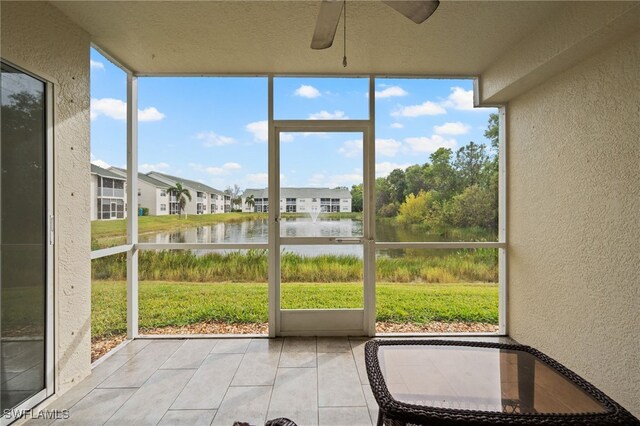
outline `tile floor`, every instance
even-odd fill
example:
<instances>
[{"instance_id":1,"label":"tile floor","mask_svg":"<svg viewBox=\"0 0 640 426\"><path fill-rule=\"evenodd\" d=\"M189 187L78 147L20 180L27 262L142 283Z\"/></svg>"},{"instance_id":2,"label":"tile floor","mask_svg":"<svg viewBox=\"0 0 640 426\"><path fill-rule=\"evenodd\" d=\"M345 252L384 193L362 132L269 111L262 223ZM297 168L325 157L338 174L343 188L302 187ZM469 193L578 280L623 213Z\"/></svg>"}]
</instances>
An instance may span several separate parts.
<instances>
[{"instance_id":1,"label":"tile floor","mask_svg":"<svg viewBox=\"0 0 640 426\"><path fill-rule=\"evenodd\" d=\"M238 419L254 425L263 425L266 420L278 417L289 417L301 426L306 425L376 425L377 406L368 384L364 361L365 338L307 338L258 339L141 339L132 341L95 367L90 376L44 408L48 410L69 408L69 419L52 421L30 420L26 425L219 425L230 426Z\"/></svg>"}]
</instances>

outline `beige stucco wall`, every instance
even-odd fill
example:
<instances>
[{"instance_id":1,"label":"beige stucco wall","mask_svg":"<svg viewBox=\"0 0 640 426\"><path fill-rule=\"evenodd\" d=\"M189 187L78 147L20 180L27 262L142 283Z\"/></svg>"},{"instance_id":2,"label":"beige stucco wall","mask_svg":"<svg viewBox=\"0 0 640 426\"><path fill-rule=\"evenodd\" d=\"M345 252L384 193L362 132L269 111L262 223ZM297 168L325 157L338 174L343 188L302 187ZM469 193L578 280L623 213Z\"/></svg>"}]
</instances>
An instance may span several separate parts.
<instances>
[{"instance_id":1,"label":"beige stucco wall","mask_svg":"<svg viewBox=\"0 0 640 426\"><path fill-rule=\"evenodd\" d=\"M640 32L608 47L565 72L511 101L508 106L508 228L510 245L508 310L509 332L517 341L537 347L585 377L639 417L640 413L640 55Z\"/></svg>"},{"instance_id":2,"label":"beige stucco wall","mask_svg":"<svg viewBox=\"0 0 640 426\"><path fill-rule=\"evenodd\" d=\"M54 83L55 138L54 143L54 178L56 233L54 266L55 282L55 327L56 387L59 392L65 390L90 372L90 244L89 97L89 36L67 18L56 8L45 2L6 2L1 3L1 57L21 67Z\"/></svg>"}]
</instances>

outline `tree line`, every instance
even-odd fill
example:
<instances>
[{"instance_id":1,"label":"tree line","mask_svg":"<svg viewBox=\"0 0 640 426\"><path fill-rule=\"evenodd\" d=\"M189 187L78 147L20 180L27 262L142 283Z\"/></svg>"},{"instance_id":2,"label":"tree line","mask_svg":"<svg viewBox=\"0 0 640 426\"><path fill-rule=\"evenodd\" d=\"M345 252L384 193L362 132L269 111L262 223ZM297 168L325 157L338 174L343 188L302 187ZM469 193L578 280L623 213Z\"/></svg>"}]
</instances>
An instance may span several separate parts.
<instances>
[{"instance_id":1,"label":"tree line","mask_svg":"<svg viewBox=\"0 0 640 426\"><path fill-rule=\"evenodd\" d=\"M422 225L428 229L436 231L440 229L453 227L458 228L478 227L488 229L498 229L498 146L499 142L498 113L490 115L484 135L490 142L490 147L472 141L455 151L448 148L440 148L430 155L427 162L410 166L405 169L395 169L386 177L377 178L375 183L376 195L375 209L378 216L387 217L395 217L399 223L410 225ZM352 211L363 211L363 184L351 186Z\"/></svg>"}]
</instances>

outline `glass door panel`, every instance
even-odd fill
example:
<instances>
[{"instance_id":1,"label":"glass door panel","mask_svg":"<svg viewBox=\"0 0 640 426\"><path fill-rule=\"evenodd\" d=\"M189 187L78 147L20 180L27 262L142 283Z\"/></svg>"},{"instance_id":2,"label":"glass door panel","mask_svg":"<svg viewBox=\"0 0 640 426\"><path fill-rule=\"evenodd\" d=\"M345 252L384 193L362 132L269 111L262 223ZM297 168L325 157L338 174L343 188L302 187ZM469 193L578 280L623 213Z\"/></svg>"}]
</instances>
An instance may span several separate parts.
<instances>
[{"instance_id":1,"label":"glass door panel","mask_svg":"<svg viewBox=\"0 0 640 426\"><path fill-rule=\"evenodd\" d=\"M45 83L3 63L1 67L1 101L2 115L0 152L1 158L0 196L1 288L0 366L1 412L17 407L46 389L47 305L47 257L48 253L47 222L47 161Z\"/></svg>"}]
</instances>

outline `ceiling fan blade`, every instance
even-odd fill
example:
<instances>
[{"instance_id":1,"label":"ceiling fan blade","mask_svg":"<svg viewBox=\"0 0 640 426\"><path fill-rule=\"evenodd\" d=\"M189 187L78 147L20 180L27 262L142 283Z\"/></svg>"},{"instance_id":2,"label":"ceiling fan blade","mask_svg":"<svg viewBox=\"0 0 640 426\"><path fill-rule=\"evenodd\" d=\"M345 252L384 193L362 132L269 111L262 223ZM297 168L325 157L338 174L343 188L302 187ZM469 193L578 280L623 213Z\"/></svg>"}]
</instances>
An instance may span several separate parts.
<instances>
[{"instance_id":1,"label":"ceiling fan blade","mask_svg":"<svg viewBox=\"0 0 640 426\"><path fill-rule=\"evenodd\" d=\"M437 0L433 1L427 0L381 0L386 4L414 22L418 24L423 22L433 14L438 7L440 2Z\"/></svg>"},{"instance_id":2,"label":"ceiling fan blade","mask_svg":"<svg viewBox=\"0 0 640 426\"><path fill-rule=\"evenodd\" d=\"M340 18L344 4L343 0L323 0L321 3L315 29L312 40L311 47L313 49L324 49L328 48L332 45Z\"/></svg>"}]
</instances>

